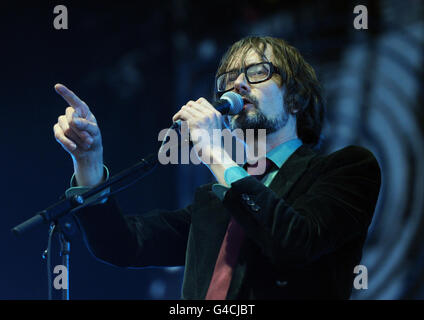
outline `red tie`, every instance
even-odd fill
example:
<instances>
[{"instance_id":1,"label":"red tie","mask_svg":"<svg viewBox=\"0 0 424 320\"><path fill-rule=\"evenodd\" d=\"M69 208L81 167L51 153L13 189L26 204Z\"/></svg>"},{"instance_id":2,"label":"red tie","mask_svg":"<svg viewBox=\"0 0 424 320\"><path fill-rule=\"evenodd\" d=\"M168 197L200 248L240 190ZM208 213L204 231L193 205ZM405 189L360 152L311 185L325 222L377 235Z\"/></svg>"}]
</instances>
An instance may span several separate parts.
<instances>
[{"instance_id":1,"label":"red tie","mask_svg":"<svg viewBox=\"0 0 424 320\"><path fill-rule=\"evenodd\" d=\"M244 230L236 221L233 216L230 221L220 249L208 291L206 295L206 300L222 300L226 299L234 268L237 262L238 257L241 245L244 238ZM247 165L247 172L251 175L261 180L271 166L272 162L268 159L266 159L266 166L265 173L262 167L256 163L253 165ZM261 175L257 175L254 173L262 173Z\"/></svg>"}]
</instances>

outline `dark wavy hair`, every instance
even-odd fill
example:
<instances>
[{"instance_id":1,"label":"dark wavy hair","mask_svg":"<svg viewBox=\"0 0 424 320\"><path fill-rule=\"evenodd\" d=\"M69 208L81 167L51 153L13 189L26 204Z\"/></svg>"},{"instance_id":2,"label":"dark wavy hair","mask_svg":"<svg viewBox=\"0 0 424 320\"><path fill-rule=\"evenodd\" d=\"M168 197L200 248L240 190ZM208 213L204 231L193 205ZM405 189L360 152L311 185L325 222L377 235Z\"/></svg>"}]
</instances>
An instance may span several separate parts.
<instances>
[{"instance_id":1,"label":"dark wavy hair","mask_svg":"<svg viewBox=\"0 0 424 320\"><path fill-rule=\"evenodd\" d=\"M290 45L285 41L281 39L272 37L261 37L251 36L242 39L233 44L227 51L222 58L216 73L217 76L228 70L228 67L241 58L243 62L247 53L252 49L261 57L266 61L265 51L269 45L272 50L273 56L272 63L282 71L282 75L274 74L273 78L280 87L285 85L284 103L286 111L296 115L297 123L297 134L304 144L311 146L309 147L319 148L322 141L322 131L325 115L325 104L322 95L322 88L311 65L306 62L297 49ZM220 98L215 89L215 99Z\"/></svg>"}]
</instances>

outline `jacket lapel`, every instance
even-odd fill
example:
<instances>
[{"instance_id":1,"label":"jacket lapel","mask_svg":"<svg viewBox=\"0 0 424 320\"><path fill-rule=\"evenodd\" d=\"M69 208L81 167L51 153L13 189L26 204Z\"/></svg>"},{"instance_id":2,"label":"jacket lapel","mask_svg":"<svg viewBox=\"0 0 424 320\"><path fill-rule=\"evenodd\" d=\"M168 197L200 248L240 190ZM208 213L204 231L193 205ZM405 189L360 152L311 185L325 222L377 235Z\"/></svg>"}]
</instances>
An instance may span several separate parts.
<instances>
[{"instance_id":1,"label":"jacket lapel","mask_svg":"<svg viewBox=\"0 0 424 320\"><path fill-rule=\"evenodd\" d=\"M274 178L269 187L276 193L278 197L284 197L291 189L307 169L310 162L317 154L307 147L302 145L287 159ZM246 272L246 261L241 259L233 274L232 281L228 292L227 299L237 299L237 296L243 283ZM252 250L252 248L247 248L245 243L240 250Z\"/></svg>"},{"instance_id":2,"label":"jacket lapel","mask_svg":"<svg viewBox=\"0 0 424 320\"><path fill-rule=\"evenodd\" d=\"M309 163L317 154L309 148L302 145L290 156L279 170L270 185L270 189L274 191L279 197L284 197L291 189L298 180L303 174L308 167Z\"/></svg>"}]
</instances>

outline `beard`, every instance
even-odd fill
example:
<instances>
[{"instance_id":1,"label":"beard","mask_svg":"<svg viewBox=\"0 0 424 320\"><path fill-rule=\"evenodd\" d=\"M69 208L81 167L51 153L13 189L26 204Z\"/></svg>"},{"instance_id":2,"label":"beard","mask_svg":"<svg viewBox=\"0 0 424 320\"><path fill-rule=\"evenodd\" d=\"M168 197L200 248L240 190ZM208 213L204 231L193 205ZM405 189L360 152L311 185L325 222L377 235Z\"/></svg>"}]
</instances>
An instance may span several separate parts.
<instances>
[{"instance_id":1,"label":"beard","mask_svg":"<svg viewBox=\"0 0 424 320\"><path fill-rule=\"evenodd\" d=\"M282 128L287 124L288 120L288 113L284 111L281 116L276 118L272 119L267 118L265 114L261 110L256 107L256 104L254 104L254 110L248 112L244 109L235 117L229 118L229 126L231 130L240 129L245 133L247 129L251 129L255 130L255 132L259 129L265 129L267 134L275 132Z\"/></svg>"}]
</instances>

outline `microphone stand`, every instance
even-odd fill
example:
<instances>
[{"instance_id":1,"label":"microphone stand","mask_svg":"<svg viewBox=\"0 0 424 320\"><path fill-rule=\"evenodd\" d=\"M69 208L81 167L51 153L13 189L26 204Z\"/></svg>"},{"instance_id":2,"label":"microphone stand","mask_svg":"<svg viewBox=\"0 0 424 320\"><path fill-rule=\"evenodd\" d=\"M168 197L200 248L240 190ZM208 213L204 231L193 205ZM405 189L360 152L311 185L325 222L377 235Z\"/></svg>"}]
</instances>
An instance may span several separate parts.
<instances>
[{"instance_id":1,"label":"microphone stand","mask_svg":"<svg viewBox=\"0 0 424 320\"><path fill-rule=\"evenodd\" d=\"M69 283L70 251L70 242L66 234L59 229L60 253L60 254L62 258L62 266L64 266L66 271L65 278L64 276L63 282L66 284L64 288L62 288L62 300L69 300Z\"/></svg>"},{"instance_id":2,"label":"microphone stand","mask_svg":"<svg viewBox=\"0 0 424 320\"><path fill-rule=\"evenodd\" d=\"M108 180L92 188L80 195L76 195L70 198L61 200L47 208L37 213L32 217L11 229L14 235L19 236L31 230L40 225L45 224L50 225L51 231L49 235L49 242L48 249L44 252L43 257L50 257L50 238L53 234L53 231L58 234L61 247L62 265L66 267L67 272L63 276L63 281L66 285L62 292L62 300L69 300L69 271L70 249L69 233L72 225L65 220L72 214L96 202L111 196L127 188L140 180L154 169L158 163L158 154L154 153L142 159L141 161L113 176ZM87 200L102 191L125 180L127 178L127 182L121 187L94 199ZM52 284L49 280L49 289ZM49 293L49 300L51 298Z\"/></svg>"}]
</instances>

